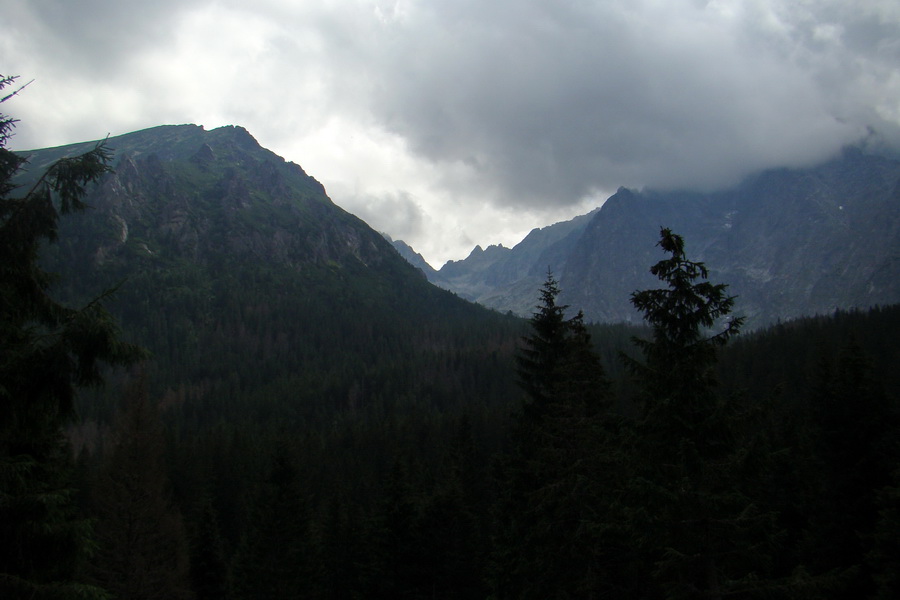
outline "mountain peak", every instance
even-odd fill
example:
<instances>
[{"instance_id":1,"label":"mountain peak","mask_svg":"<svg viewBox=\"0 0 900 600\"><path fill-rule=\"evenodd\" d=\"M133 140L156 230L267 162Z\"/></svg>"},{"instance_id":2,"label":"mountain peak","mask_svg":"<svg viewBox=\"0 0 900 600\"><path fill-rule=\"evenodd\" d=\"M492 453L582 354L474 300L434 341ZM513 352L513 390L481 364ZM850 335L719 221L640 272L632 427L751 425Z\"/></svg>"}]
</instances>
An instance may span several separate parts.
<instances>
[{"instance_id":1,"label":"mountain peak","mask_svg":"<svg viewBox=\"0 0 900 600\"><path fill-rule=\"evenodd\" d=\"M387 242L358 219L332 203L320 183L307 175L300 167L263 148L243 126L225 126L208 131L197 125L170 125L151 128L110 138L107 143L112 152L114 172L106 176L87 200L95 209L90 216L99 227L83 259L101 264L126 263L134 253L161 264L188 259L206 264L242 264L258 260L300 269L310 266L384 268L396 258L402 269L409 268L391 250ZM33 151L30 155L31 164L38 168L62 157L92 149L94 141L57 148Z\"/></svg>"},{"instance_id":2,"label":"mountain peak","mask_svg":"<svg viewBox=\"0 0 900 600\"><path fill-rule=\"evenodd\" d=\"M560 300L594 321L623 321L639 319L628 299L633 291L658 285L648 269L661 258L656 244L661 225L684 237L690 258L708 263L712 279L729 285L729 292L738 296L737 309L754 326L807 315L830 313L836 309L891 304L900 301L900 264L894 258L900 251L900 161L851 148L841 156L811 168L773 169L749 176L739 185L712 193L683 191L633 190L622 186L597 210L572 220L532 231L511 250L495 246L476 247L466 260L447 263L431 281L492 308L528 316L549 266L561 284Z\"/></svg>"},{"instance_id":3,"label":"mountain peak","mask_svg":"<svg viewBox=\"0 0 900 600\"><path fill-rule=\"evenodd\" d=\"M246 150L254 150L262 148L257 141L248 130L241 126L235 125L226 125L214 129L209 133L218 134L224 134L240 147Z\"/></svg>"}]
</instances>

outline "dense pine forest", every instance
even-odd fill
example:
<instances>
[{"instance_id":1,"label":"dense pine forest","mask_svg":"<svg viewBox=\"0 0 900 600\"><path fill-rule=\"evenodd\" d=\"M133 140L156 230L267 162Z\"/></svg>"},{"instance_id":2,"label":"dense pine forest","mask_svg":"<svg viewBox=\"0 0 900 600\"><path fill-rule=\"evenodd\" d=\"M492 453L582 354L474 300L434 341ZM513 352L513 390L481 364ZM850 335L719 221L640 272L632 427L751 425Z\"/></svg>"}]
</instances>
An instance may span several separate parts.
<instances>
[{"instance_id":1,"label":"dense pine forest","mask_svg":"<svg viewBox=\"0 0 900 600\"><path fill-rule=\"evenodd\" d=\"M691 241L666 228L659 231L659 261L646 267L660 283L629 298L646 319L643 327L589 323L557 302L561 290L552 272L538 290L531 320L489 311L432 287L401 261L345 260L335 250L291 270L224 253L192 263L144 234L97 270L78 269L90 258L67 223L103 229L82 199L109 172L110 152L103 143L53 166L27 188L12 183L26 160L0 147L0 294L3 312L0 337L0 595L4 598L342 598L895 598L900 592L900 416L898 412L900 305L839 312L746 332L739 302L691 256ZM270 223L233 220L227 227L266 228ZM15 122L3 116L0 141L5 142Z\"/></svg>"}]
</instances>

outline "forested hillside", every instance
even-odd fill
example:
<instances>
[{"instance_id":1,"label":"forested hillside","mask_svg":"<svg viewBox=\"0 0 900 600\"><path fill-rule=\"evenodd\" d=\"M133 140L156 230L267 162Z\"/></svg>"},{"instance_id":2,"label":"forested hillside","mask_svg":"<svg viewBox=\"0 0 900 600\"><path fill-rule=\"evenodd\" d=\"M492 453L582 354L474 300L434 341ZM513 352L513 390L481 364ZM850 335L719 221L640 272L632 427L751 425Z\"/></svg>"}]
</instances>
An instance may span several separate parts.
<instances>
[{"instance_id":1,"label":"forested hillside","mask_svg":"<svg viewBox=\"0 0 900 600\"><path fill-rule=\"evenodd\" d=\"M558 303L566 290L550 273L534 291L531 320L491 312L432 286L376 233L331 203L314 179L260 147L245 130L184 126L153 129L87 146L32 152L26 182L60 157L85 151L90 161L65 162L87 187L3 187L1 250L10 258L3 273L3 412L0 514L8 542L0 556L0 589L26 597L213 598L892 598L898 593L898 376L900 307L892 306L783 323L744 335L740 300L695 257L691 240L665 228L647 250L649 285L626 299L645 320L644 327L588 324L582 315ZM13 253L12 235L29 214L46 216L29 253ZM93 207L73 214L42 212L68 198ZM50 315L26 313L29 291L37 290ZM45 338L59 326L61 354L42 354ZM55 411L68 391L78 388L77 413ZM70 545L55 545L34 533L65 529ZM128 364L80 376L81 363ZM15 423L31 423L43 445L31 444ZM26 165L2 149L9 177ZM65 568L47 560L51 545L65 560ZM85 389L103 375L105 388ZM81 308L69 314L52 302ZM119 339L145 347L145 356Z\"/></svg>"},{"instance_id":2,"label":"forested hillside","mask_svg":"<svg viewBox=\"0 0 900 600\"><path fill-rule=\"evenodd\" d=\"M463 380L446 381L464 395L476 392L467 385L484 385L493 356L510 355L512 332L520 327L512 320L478 308L432 286L394 252L387 242L362 222L331 203L318 183L300 169L258 146L250 135L238 127L207 132L194 125L153 129L108 140L115 169L85 199L93 210L63 220L59 243L44 254L47 268L65 274L57 292L69 301L83 301L99 290L119 286L107 304L130 336L137 339L153 353L147 385L153 393L164 395L167 403L182 405L197 420L207 419L204 406L215 406L216 419L245 413L293 424L346 407L363 411L390 411L400 405L414 405L435 396L435 403L454 403L436 384L452 363L464 361L475 371ZM79 148L33 152L29 165L37 168L58 156ZM286 405L271 406L268 398L292 398ZM482 326L494 329L498 335L481 333Z\"/></svg>"}]
</instances>

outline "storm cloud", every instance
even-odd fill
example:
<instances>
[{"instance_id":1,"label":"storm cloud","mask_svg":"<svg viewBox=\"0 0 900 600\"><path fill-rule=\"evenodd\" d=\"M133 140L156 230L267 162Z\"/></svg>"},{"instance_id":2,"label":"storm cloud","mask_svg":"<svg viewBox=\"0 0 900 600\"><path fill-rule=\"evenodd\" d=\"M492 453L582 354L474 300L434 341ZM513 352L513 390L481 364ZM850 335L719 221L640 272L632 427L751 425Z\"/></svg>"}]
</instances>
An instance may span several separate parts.
<instances>
[{"instance_id":1,"label":"storm cloud","mask_svg":"<svg viewBox=\"0 0 900 600\"><path fill-rule=\"evenodd\" d=\"M489 14L480 2L443 3L392 24L380 81L371 105L383 124L408 140L414 152L435 161L468 163L479 187L491 186L496 200L517 203L573 202L594 188L608 188L620 185L664 187L713 187L732 183L747 172L764 167L810 163L866 135L869 128L895 136L896 114L879 115L878 100L890 100L889 90L880 90L873 74L899 65L897 29L869 14L840 13L836 5L823 14L846 21L822 22L760 3L700 4L694 2L556 3L514 1L492 2ZM852 33L845 44L840 36L843 31ZM847 44L856 55L849 61Z\"/></svg>"},{"instance_id":2,"label":"storm cloud","mask_svg":"<svg viewBox=\"0 0 900 600\"><path fill-rule=\"evenodd\" d=\"M322 180L333 199L396 238L405 239L434 263L467 255L470 243L514 243L531 228L587 211L621 185L633 187L716 189L764 167L813 165L855 142L896 150L900 134L900 8L895 1L690 0L652 1L525 0L341 1L207 1L6 0L2 71L38 81L7 110L22 120L15 144L23 148L91 139L164 123L241 124L265 144Z\"/></svg>"}]
</instances>

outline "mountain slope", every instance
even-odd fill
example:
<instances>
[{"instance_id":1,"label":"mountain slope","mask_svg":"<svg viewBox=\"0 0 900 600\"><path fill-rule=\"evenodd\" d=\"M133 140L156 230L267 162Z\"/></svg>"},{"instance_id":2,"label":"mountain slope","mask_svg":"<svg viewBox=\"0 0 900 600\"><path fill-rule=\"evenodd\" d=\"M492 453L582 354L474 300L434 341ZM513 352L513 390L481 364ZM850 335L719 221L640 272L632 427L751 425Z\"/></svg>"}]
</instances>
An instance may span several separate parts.
<instances>
[{"instance_id":1,"label":"mountain slope","mask_svg":"<svg viewBox=\"0 0 900 600\"><path fill-rule=\"evenodd\" d=\"M260 147L248 132L236 126L204 131L200 126L161 126L110 139L115 170L85 197L92 210L62 219L59 243L46 248L46 265L61 274L58 294L70 302L83 302L109 287L121 285L108 304L124 329L126 337L148 347L154 354L149 385L198 420L217 418L304 420L352 405L356 411L378 411L438 401L448 403L479 396L482 386L496 389L490 364L511 357L509 349L491 359L485 357L518 333L519 324L432 286L375 231L331 202L321 185L297 166ZM58 157L87 149L92 143L30 152L31 175L37 173ZM451 362L470 376L459 380L438 376Z\"/></svg>"},{"instance_id":2,"label":"mountain slope","mask_svg":"<svg viewBox=\"0 0 900 600\"><path fill-rule=\"evenodd\" d=\"M274 264L323 265L331 261L346 266L355 262L377 268L389 255L382 239L356 218L332 204L321 185L299 167L262 148L243 128L227 127L207 132L197 126L167 126L109 139L108 144L115 152L114 171L88 199L94 210L84 221L104 224L106 236L101 234L94 259L97 264L125 256L123 252L133 252L153 263L187 259L207 263L228 260L262 259ZM56 157L90 147L90 143L31 153L32 172L39 172Z\"/></svg>"},{"instance_id":3,"label":"mountain slope","mask_svg":"<svg viewBox=\"0 0 900 600\"><path fill-rule=\"evenodd\" d=\"M535 230L521 243L487 266L478 254L440 269L436 283L488 306L527 315L539 275L552 268L562 287L561 301L585 312L588 319L599 321L637 320L628 300L633 291L658 284L647 270L662 256L655 247L660 226L670 228L685 237L690 258L707 262L713 280L729 284L731 292L739 296L737 308L755 327L786 318L830 312L838 308L861 307L900 302L900 161L848 149L839 157L815 168L770 170L748 178L735 188L714 193L635 191L622 188L586 221L572 221L567 236L551 236L552 229ZM535 245L543 246L542 253L534 253Z\"/></svg>"},{"instance_id":4,"label":"mountain slope","mask_svg":"<svg viewBox=\"0 0 900 600\"><path fill-rule=\"evenodd\" d=\"M573 248L597 211L570 220L533 230L513 249L493 245L484 250L479 245L463 261L450 261L433 275L429 275L429 280L472 301L505 311L509 310L524 316L530 316L536 297L536 292L546 279L548 270L559 274Z\"/></svg>"},{"instance_id":5,"label":"mountain slope","mask_svg":"<svg viewBox=\"0 0 900 600\"><path fill-rule=\"evenodd\" d=\"M730 292L738 296L737 308L756 325L799 316L834 312L836 308L863 307L900 301L900 261L900 162L847 150L841 158L812 169L768 171L746 180L737 188L713 194L633 193L622 190L611 198L584 233L560 277L562 282L579 282L566 287L565 300L584 309L593 318L604 320L630 319L629 291L655 283L645 271L658 257L653 245L659 225L669 227L685 236L690 256L709 264L712 279L730 284Z\"/></svg>"},{"instance_id":6,"label":"mountain slope","mask_svg":"<svg viewBox=\"0 0 900 600\"><path fill-rule=\"evenodd\" d=\"M410 246L402 240L393 240L388 234L381 233L392 245L403 258L413 266L422 271L428 280L432 281L439 276L436 270L426 261L422 255L418 253Z\"/></svg>"}]
</instances>

